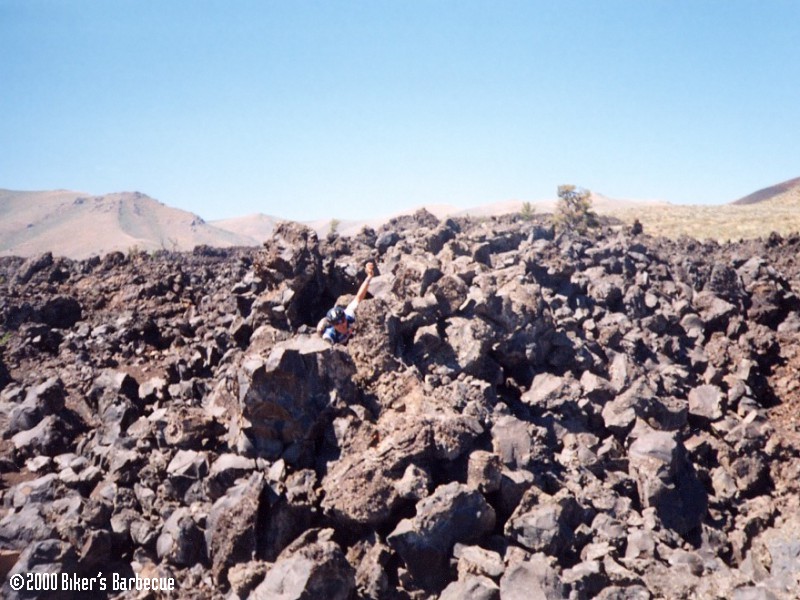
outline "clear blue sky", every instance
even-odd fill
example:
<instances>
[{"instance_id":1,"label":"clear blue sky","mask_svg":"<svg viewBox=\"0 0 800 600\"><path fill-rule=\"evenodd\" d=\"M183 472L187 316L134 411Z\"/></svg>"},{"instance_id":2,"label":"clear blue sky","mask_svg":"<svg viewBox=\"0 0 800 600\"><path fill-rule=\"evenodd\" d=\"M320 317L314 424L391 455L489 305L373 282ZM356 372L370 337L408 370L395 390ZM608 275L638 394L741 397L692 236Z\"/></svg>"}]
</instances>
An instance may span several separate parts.
<instances>
[{"instance_id":1,"label":"clear blue sky","mask_svg":"<svg viewBox=\"0 0 800 600\"><path fill-rule=\"evenodd\" d=\"M422 204L445 203L466 207L510 199L534 201L554 197L557 185L569 182L612 197L668 200L675 203L723 203L800 174L800 2L793 0L456 0L301 1L297 0L0 0L0 188L22 190L69 189L95 194L136 190L211 220L260 212L299 220L381 216Z\"/></svg>"}]
</instances>

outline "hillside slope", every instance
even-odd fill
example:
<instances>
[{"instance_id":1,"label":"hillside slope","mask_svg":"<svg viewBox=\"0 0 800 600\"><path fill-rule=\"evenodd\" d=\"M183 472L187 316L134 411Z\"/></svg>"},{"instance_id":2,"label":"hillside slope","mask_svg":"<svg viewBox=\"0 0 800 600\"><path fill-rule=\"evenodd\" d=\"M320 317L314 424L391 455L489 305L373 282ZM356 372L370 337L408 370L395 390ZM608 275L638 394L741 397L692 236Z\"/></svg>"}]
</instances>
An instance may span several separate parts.
<instances>
[{"instance_id":1,"label":"hillside slope","mask_svg":"<svg viewBox=\"0 0 800 600\"><path fill-rule=\"evenodd\" d=\"M47 251L74 259L80 259L115 251L127 252L134 249L148 251L161 249L176 250L190 250L198 245L226 247L237 245L252 245L252 239L207 224L198 215L170 207L138 192L125 192L93 197L71 191L24 192L0 190L0 255L33 256Z\"/></svg>"},{"instance_id":2,"label":"hillside slope","mask_svg":"<svg viewBox=\"0 0 800 600\"><path fill-rule=\"evenodd\" d=\"M19 192L0 190L0 256L35 256L45 252L76 259L117 251L190 250L199 244L219 247L242 246L261 246L282 219L278 216L255 214L207 223L196 214L173 208L137 192L108 194L94 197L71 191ZM593 208L598 214L616 218L629 225L638 219L647 234L676 238L683 236L721 241L766 237L773 231L785 236L800 231L800 178L766 188L728 205L676 205L661 201L623 200L592 193ZM423 207L439 219L471 217L484 219L521 212L523 200L510 200L465 208L448 205L431 205ZM366 227L377 229L393 219L411 214L419 208L379 218L346 220L333 217L303 222L320 236L325 238L333 229L341 236L355 236ZM529 202L535 214L552 213L557 203L554 198Z\"/></svg>"},{"instance_id":3,"label":"hillside slope","mask_svg":"<svg viewBox=\"0 0 800 600\"><path fill-rule=\"evenodd\" d=\"M681 236L688 236L700 240L706 239L721 242L767 237L773 232L787 237L800 231L800 186L788 188L768 198L764 196L761 200L745 203L740 201L723 205L671 205L628 208L608 211L608 215L616 217L627 223L637 220L642 224L646 233L675 239Z\"/></svg>"},{"instance_id":4,"label":"hillside slope","mask_svg":"<svg viewBox=\"0 0 800 600\"><path fill-rule=\"evenodd\" d=\"M749 205L771 200L778 200L787 195L795 195L800 193L800 177L799 177L765 188L761 189L731 203L737 205Z\"/></svg>"}]
</instances>

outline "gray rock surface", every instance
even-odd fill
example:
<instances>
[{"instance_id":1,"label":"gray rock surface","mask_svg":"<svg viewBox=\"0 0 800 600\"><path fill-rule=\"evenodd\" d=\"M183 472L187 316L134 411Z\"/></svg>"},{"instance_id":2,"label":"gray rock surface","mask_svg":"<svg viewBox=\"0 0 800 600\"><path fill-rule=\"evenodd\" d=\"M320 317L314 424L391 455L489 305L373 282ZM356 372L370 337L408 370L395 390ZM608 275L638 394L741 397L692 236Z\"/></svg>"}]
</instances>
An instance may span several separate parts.
<instances>
[{"instance_id":1,"label":"gray rock surface","mask_svg":"<svg viewBox=\"0 0 800 600\"><path fill-rule=\"evenodd\" d=\"M548 216L441 220L424 211L348 237L321 238L298 223L279 224L263 248L197 249L193 252L115 253L78 262L48 255L0 260L0 573L34 569L56 573L151 573L174 577L181 598L512 598L798 598L800 591L797 514L800 510L800 388L796 377L800 364L800 235L726 244L651 238L608 223L583 235L554 231ZM354 336L347 345L332 347L315 336L314 326L332 305L349 303L364 278L366 261L374 261L378 273L358 309Z\"/></svg>"}]
</instances>

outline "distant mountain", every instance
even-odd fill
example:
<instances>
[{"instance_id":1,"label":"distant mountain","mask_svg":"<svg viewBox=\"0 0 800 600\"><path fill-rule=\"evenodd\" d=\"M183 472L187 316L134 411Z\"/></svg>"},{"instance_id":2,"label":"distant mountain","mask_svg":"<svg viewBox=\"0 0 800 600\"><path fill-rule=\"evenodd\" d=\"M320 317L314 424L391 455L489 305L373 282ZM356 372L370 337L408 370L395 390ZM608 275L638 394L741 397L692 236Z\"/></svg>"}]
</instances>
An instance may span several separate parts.
<instances>
[{"instance_id":1,"label":"distant mountain","mask_svg":"<svg viewBox=\"0 0 800 600\"><path fill-rule=\"evenodd\" d=\"M754 204L771 200L778 199L788 194L793 195L800 193L800 177L799 177L765 188L759 190L735 201L731 204L738 205L745 205Z\"/></svg>"},{"instance_id":2,"label":"distant mountain","mask_svg":"<svg viewBox=\"0 0 800 600\"><path fill-rule=\"evenodd\" d=\"M256 214L206 223L199 215L170 207L139 192L127 192L93 196L72 191L20 191L0 190L0 255L33 256L48 251L60 256L80 259L115 251L190 250L199 245L223 247L232 246L259 246L270 237L275 226L282 218L275 216ZM424 208L439 218L471 216L488 217L519 212L524 204L520 199L477 206L465 209L450 205L429 205ZM325 237L333 228L339 235L354 235L366 226L378 228L394 217L413 213L424 207L417 207L403 212L383 217L361 220L320 219L303 223ZM649 202L610 199L598 194L593 194L594 208L601 213L617 208L653 204ZM552 212L556 200L542 200L530 203L535 212Z\"/></svg>"},{"instance_id":3,"label":"distant mountain","mask_svg":"<svg viewBox=\"0 0 800 600\"><path fill-rule=\"evenodd\" d=\"M221 247L254 244L252 239L208 224L198 215L170 207L138 192L115 193L102 196L92 196L70 191L25 192L0 190L0 255L33 256L49 250L57 255L80 259L115 251L127 252L135 249L145 251L162 249L189 250L198 245L207 245Z\"/></svg>"},{"instance_id":4,"label":"distant mountain","mask_svg":"<svg viewBox=\"0 0 800 600\"><path fill-rule=\"evenodd\" d=\"M65 190L32 192L0 190L0 255L33 256L48 251L56 255L79 259L115 251L191 250L199 244L219 247L238 246L260 246L271 237L275 225L283 219L277 216L258 214L207 222L196 214L170 207L139 192L126 192L95 196ZM340 235L354 235L366 226L377 229L394 217L411 214L423 207L440 219L469 216L483 218L521 212L523 200L510 200L466 208L449 205L429 205L378 218L359 220L341 220L328 218L302 222L323 237L334 229ZM622 217L626 214L672 214L680 208L660 201L614 199L592 192L593 209L600 214ZM529 202L535 213L550 213L556 208L555 198ZM773 188L781 187L800 192L800 178Z\"/></svg>"}]
</instances>

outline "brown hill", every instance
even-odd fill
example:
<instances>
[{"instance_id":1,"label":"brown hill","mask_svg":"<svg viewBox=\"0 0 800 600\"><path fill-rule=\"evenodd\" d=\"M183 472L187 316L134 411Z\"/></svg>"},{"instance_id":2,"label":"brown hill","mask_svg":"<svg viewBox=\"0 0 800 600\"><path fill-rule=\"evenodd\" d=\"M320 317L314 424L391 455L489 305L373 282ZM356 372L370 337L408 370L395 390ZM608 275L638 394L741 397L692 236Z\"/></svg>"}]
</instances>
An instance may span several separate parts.
<instances>
[{"instance_id":1,"label":"brown hill","mask_svg":"<svg viewBox=\"0 0 800 600\"><path fill-rule=\"evenodd\" d=\"M800 190L800 177L799 177L765 188L761 189L738 200L731 203L735 205L747 205L754 204L774 199L789 193Z\"/></svg>"},{"instance_id":2,"label":"brown hill","mask_svg":"<svg viewBox=\"0 0 800 600\"><path fill-rule=\"evenodd\" d=\"M0 190L0 256L33 256L49 251L56 255L79 259L115 251L189 250L198 245L222 247L237 246L259 246L270 237L280 217L257 214L206 223L199 215L170 207L138 192L91 196L72 191L23 192ZM729 240L763 237L774 231L784 235L800 231L800 177L759 191L730 204L719 206L672 205L666 202L615 199L592 193L593 207L599 214L618 218L628 225L639 219L648 234L675 238L685 235L699 239ZM427 205L426 210L441 219L467 216L484 218L521 212L524 203L521 199L486 204L465 209L448 205ZM334 228L339 235L356 236L365 226L378 228L395 217L413 214L417 208L381 218L354 220L338 220L337 215L303 223L324 237ZM540 214L553 212L556 202L553 198L529 203L534 212Z\"/></svg>"},{"instance_id":3,"label":"brown hill","mask_svg":"<svg viewBox=\"0 0 800 600\"><path fill-rule=\"evenodd\" d=\"M189 212L169 207L143 194L136 192L117 193L94 197L71 191L24 192L0 190L0 255L32 256L47 251L62 256L78 259L113 251L189 250L198 245L227 247L237 245L253 245L252 239L209 225L199 216Z\"/></svg>"}]
</instances>

